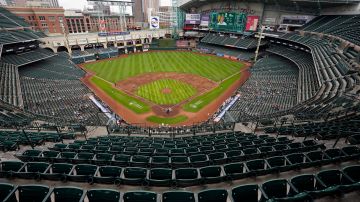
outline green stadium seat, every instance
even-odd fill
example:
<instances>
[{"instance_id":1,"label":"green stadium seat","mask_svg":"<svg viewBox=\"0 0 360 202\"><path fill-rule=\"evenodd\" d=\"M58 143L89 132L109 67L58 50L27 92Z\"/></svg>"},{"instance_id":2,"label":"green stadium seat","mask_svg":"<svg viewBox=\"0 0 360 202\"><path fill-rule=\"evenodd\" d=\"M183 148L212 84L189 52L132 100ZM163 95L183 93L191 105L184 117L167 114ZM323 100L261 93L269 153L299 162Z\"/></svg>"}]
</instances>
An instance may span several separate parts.
<instances>
[{"instance_id":1,"label":"green stadium seat","mask_svg":"<svg viewBox=\"0 0 360 202\"><path fill-rule=\"evenodd\" d=\"M324 151L325 154L330 157L331 162L336 163L340 162L341 161L343 160L341 159L345 159L343 158L347 156L346 155L341 149L333 148L332 149L328 149Z\"/></svg>"},{"instance_id":2,"label":"green stadium seat","mask_svg":"<svg viewBox=\"0 0 360 202\"><path fill-rule=\"evenodd\" d=\"M245 156L243 152L241 151L243 150L229 150L231 151L227 151L226 154L227 157L230 162L239 162L245 160Z\"/></svg>"},{"instance_id":3,"label":"green stadium seat","mask_svg":"<svg viewBox=\"0 0 360 202\"><path fill-rule=\"evenodd\" d=\"M129 166L130 164L131 157L130 155L122 154L117 154L113 156L115 157L114 158L112 164L116 166L125 167Z\"/></svg>"},{"instance_id":4,"label":"green stadium seat","mask_svg":"<svg viewBox=\"0 0 360 202\"><path fill-rule=\"evenodd\" d=\"M348 187L350 191L351 190L359 190L360 188L360 165L350 165L352 166L347 166L342 169L343 173L344 174L350 179L352 184Z\"/></svg>"},{"instance_id":5,"label":"green stadium seat","mask_svg":"<svg viewBox=\"0 0 360 202\"><path fill-rule=\"evenodd\" d=\"M1 165L0 176L1 178L6 177L10 178L14 176L14 174L20 171L20 170L24 165L24 163L20 161L2 161L0 164Z\"/></svg>"},{"instance_id":6,"label":"green stadium seat","mask_svg":"<svg viewBox=\"0 0 360 202\"><path fill-rule=\"evenodd\" d=\"M343 175L341 171L333 169L331 170L323 170L317 173L316 176L321 182L319 185L325 186L323 192L327 193L327 195L342 195L342 192L348 190L347 188L352 184L352 180L345 175Z\"/></svg>"},{"instance_id":7,"label":"green stadium seat","mask_svg":"<svg viewBox=\"0 0 360 202\"><path fill-rule=\"evenodd\" d=\"M113 159L113 155L108 153L99 153L95 154L95 156L93 160L93 163L97 165L110 165Z\"/></svg>"},{"instance_id":8,"label":"green stadium seat","mask_svg":"<svg viewBox=\"0 0 360 202\"><path fill-rule=\"evenodd\" d=\"M150 161L150 167L153 168L165 168L169 167L169 157L167 156L153 156Z\"/></svg>"},{"instance_id":9,"label":"green stadium seat","mask_svg":"<svg viewBox=\"0 0 360 202\"><path fill-rule=\"evenodd\" d=\"M0 142L0 146L3 152L4 150L4 152L11 151L17 151L15 150L19 149L18 143L14 141L8 140L4 141L2 141Z\"/></svg>"},{"instance_id":10,"label":"green stadium seat","mask_svg":"<svg viewBox=\"0 0 360 202\"><path fill-rule=\"evenodd\" d=\"M54 197L54 202L83 202L85 197L85 192L83 189L76 187L57 187L53 189L51 194L47 196L47 200L51 201L51 196L53 193Z\"/></svg>"},{"instance_id":11,"label":"green stadium seat","mask_svg":"<svg viewBox=\"0 0 360 202\"><path fill-rule=\"evenodd\" d=\"M51 202L50 199L46 199L50 191L49 187L48 186L40 185L22 185L20 186L19 186L10 193L3 201L8 202L37 202L41 201L46 202Z\"/></svg>"},{"instance_id":12,"label":"green stadium seat","mask_svg":"<svg viewBox=\"0 0 360 202\"><path fill-rule=\"evenodd\" d=\"M172 168L180 168L189 167L189 158L186 156L174 156L170 157L170 164Z\"/></svg>"},{"instance_id":13,"label":"green stadium seat","mask_svg":"<svg viewBox=\"0 0 360 202\"><path fill-rule=\"evenodd\" d=\"M94 157L94 154L89 152L79 152L76 157L77 158L73 159L74 164L91 164Z\"/></svg>"},{"instance_id":14,"label":"green stadium seat","mask_svg":"<svg viewBox=\"0 0 360 202\"><path fill-rule=\"evenodd\" d=\"M4 201L5 198L17 189L17 187L11 184L4 183L0 183L0 201ZM10 200L8 201L13 201L11 200Z\"/></svg>"},{"instance_id":15,"label":"green stadium seat","mask_svg":"<svg viewBox=\"0 0 360 202\"><path fill-rule=\"evenodd\" d=\"M202 167L207 166L209 165L209 161L207 155L203 154L196 154L198 155L193 155L189 157L191 166L194 167Z\"/></svg>"},{"instance_id":16,"label":"green stadium seat","mask_svg":"<svg viewBox=\"0 0 360 202\"><path fill-rule=\"evenodd\" d=\"M79 150L79 152L84 152L85 153L90 152L94 152L95 148L95 146L93 145L82 145Z\"/></svg>"},{"instance_id":17,"label":"green stadium seat","mask_svg":"<svg viewBox=\"0 0 360 202\"><path fill-rule=\"evenodd\" d=\"M198 185L199 183L198 173L197 169L193 168L180 168L175 170L175 174L176 186L183 187Z\"/></svg>"},{"instance_id":18,"label":"green stadium seat","mask_svg":"<svg viewBox=\"0 0 360 202\"><path fill-rule=\"evenodd\" d=\"M258 148L246 148L248 149L244 149L242 150L245 157L245 159L252 159L260 157L260 155L261 155L257 149Z\"/></svg>"},{"instance_id":19,"label":"green stadium seat","mask_svg":"<svg viewBox=\"0 0 360 202\"><path fill-rule=\"evenodd\" d=\"M225 153L221 152L215 152L217 153L212 153L208 154L208 157L210 161L210 164L215 165L221 165L227 162L227 156L226 158Z\"/></svg>"},{"instance_id":20,"label":"green stadium seat","mask_svg":"<svg viewBox=\"0 0 360 202\"><path fill-rule=\"evenodd\" d=\"M173 149L170 149L170 155L173 156L182 156L186 155L185 150L182 148L177 148Z\"/></svg>"},{"instance_id":21,"label":"green stadium seat","mask_svg":"<svg viewBox=\"0 0 360 202\"><path fill-rule=\"evenodd\" d=\"M196 147L189 147L185 149L186 153L188 156L195 155L199 154L200 153L199 148L195 146Z\"/></svg>"},{"instance_id":22,"label":"green stadium seat","mask_svg":"<svg viewBox=\"0 0 360 202\"><path fill-rule=\"evenodd\" d=\"M245 164L250 175L254 175L255 176L259 175L263 175L267 174L271 172L271 169L269 169L269 165L267 164L266 160L262 159L254 159L256 160L247 161Z\"/></svg>"},{"instance_id":23,"label":"green stadium seat","mask_svg":"<svg viewBox=\"0 0 360 202\"><path fill-rule=\"evenodd\" d=\"M222 176L221 167L219 166L209 166L201 168L200 169L201 182L206 184L213 183L218 183L223 181L224 177Z\"/></svg>"},{"instance_id":24,"label":"green stadium seat","mask_svg":"<svg viewBox=\"0 0 360 202\"><path fill-rule=\"evenodd\" d=\"M49 169L50 165L50 164L42 162L28 162L23 166L21 170L19 170L16 174L17 177L25 179L41 179L41 175L43 174Z\"/></svg>"},{"instance_id":25,"label":"green stadium seat","mask_svg":"<svg viewBox=\"0 0 360 202\"><path fill-rule=\"evenodd\" d=\"M346 154L346 160L358 159L360 156L360 151L359 147L353 146L349 146L341 148L342 152Z\"/></svg>"},{"instance_id":26,"label":"green stadium seat","mask_svg":"<svg viewBox=\"0 0 360 202\"><path fill-rule=\"evenodd\" d=\"M138 148L136 147L131 147L127 146L124 151L124 154L130 155L134 155L138 152Z\"/></svg>"},{"instance_id":27,"label":"green stadium seat","mask_svg":"<svg viewBox=\"0 0 360 202\"><path fill-rule=\"evenodd\" d=\"M72 163L77 154L78 153L72 152L61 152L57 158L53 160L56 162L59 163Z\"/></svg>"},{"instance_id":28,"label":"green stadium seat","mask_svg":"<svg viewBox=\"0 0 360 202\"><path fill-rule=\"evenodd\" d=\"M154 168L150 170L149 175L149 184L152 186L170 186L172 182L172 169L162 168Z\"/></svg>"},{"instance_id":29,"label":"green stadium seat","mask_svg":"<svg viewBox=\"0 0 360 202\"><path fill-rule=\"evenodd\" d=\"M75 165L74 168L68 177L69 182L70 181L79 182L84 182L93 183L94 178L93 178L98 169L99 168L95 165L87 164L77 164L79 165Z\"/></svg>"},{"instance_id":30,"label":"green stadium seat","mask_svg":"<svg viewBox=\"0 0 360 202\"><path fill-rule=\"evenodd\" d=\"M133 191L131 192L126 192L123 197L123 201L126 202L157 202L158 197L156 193L147 191Z\"/></svg>"},{"instance_id":31,"label":"green stadium seat","mask_svg":"<svg viewBox=\"0 0 360 202\"><path fill-rule=\"evenodd\" d=\"M130 166L135 167L146 167L148 166L150 161L150 157L148 156L134 155L136 156L132 156L130 163Z\"/></svg>"},{"instance_id":32,"label":"green stadium seat","mask_svg":"<svg viewBox=\"0 0 360 202\"><path fill-rule=\"evenodd\" d=\"M263 147L259 147L258 149L260 153L260 156L263 157L263 158L271 155L273 151L273 147L271 146L261 146Z\"/></svg>"},{"instance_id":33,"label":"green stadium seat","mask_svg":"<svg viewBox=\"0 0 360 202\"><path fill-rule=\"evenodd\" d=\"M296 193L291 191L287 180L283 179L277 179L273 180L270 180L263 183L260 188L261 188L262 194L260 201L292 201L297 202L295 201L302 202L308 202L312 201L311 197L305 192L301 193Z\"/></svg>"},{"instance_id":34,"label":"green stadium seat","mask_svg":"<svg viewBox=\"0 0 360 202\"><path fill-rule=\"evenodd\" d=\"M82 145L74 142L73 144L69 144L68 146L68 150L74 152L78 152L80 150L81 146Z\"/></svg>"},{"instance_id":35,"label":"green stadium seat","mask_svg":"<svg viewBox=\"0 0 360 202\"><path fill-rule=\"evenodd\" d=\"M24 151L21 155L16 155L16 157L20 159L20 160L25 162L32 161L37 161L39 156L40 156L41 152L40 150L28 150Z\"/></svg>"},{"instance_id":36,"label":"green stadium seat","mask_svg":"<svg viewBox=\"0 0 360 202\"><path fill-rule=\"evenodd\" d=\"M120 192L110 189L89 189L86 194L89 201L90 202L120 202L121 200L120 196Z\"/></svg>"},{"instance_id":37,"label":"green stadium seat","mask_svg":"<svg viewBox=\"0 0 360 202\"><path fill-rule=\"evenodd\" d=\"M121 180L120 179L122 171L122 169L121 167L113 166L101 166L103 167L99 167L98 171L95 175L94 178L94 182L97 183L103 183L110 184L114 183L116 184L120 184Z\"/></svg>"},{"instance_id":38,"label":"green stadium seat","mask_svg":"<svg viewBox=\"0 0 360 202\"><path fill-rule=\"evenodd\" d=\"M275 156L266 159L267 162L270 167L269 169L270 169L275 172L283 172L287 171L291 169L290 164L285 156Z\"/></svg>"},{"instance_id":39,"label":"green stadium seat","mask_svg":"<svg viewBox=\"0 0 360 202\"><path fill-rule=\"evenodd\" d=\"M51 150L49 151L43 151L38 158L38 161L45 162L50 162L50 163L54 162L57 157L58 157L60 152L56 151L51 151Z\"/></svg>"},{"instance_id":40,"label":"green stadium seat","mask_svg":"<svg viewBox=\"0 0 360 202\"><path fill-rule=\"evenodd\" d=\"M134 185L143 185L147 182L145 180L147 176L147 169L143 168L133 167L128 167L124 169L122 181L125 183L123 184Z\"/></svg>"},{"instance_id":41,"label":"green stadium seat","mask_svg":"<svg viewBox=\"0 0 360 202\"><path fill-rule=\"evenodd\" d=\"M48 180L59 180L66 181L67 179L67 174L68 176L71 172L74 166L72 164L62 163L54 163L53 165L52 163L45 173L41 174L41 178Z\"/></svg>"},{"instance_id":42,"label":"green stadium seat","mask_svg":"<svg viewBox=\"0 0 360 202\"><path fill-rule=\"evenodd\" d=\"M139 155L148 156L152 156L152 155L154 152L155 151L154 148L140 148L138 153Z\"/></svg>"},{"instance_id":43,"label":"green stadium seat","mask_svg":"<svg viewBox=\"0 0 360 202\"><path fill-rule=\"evenodd\" d=\"M185 191L167 191L162 194L162 202L195 202L195 198L194 193Z\"/></svg>"},{"instance_id":44,"label":"green stadium seat","mask_svg":"<svg viewBox=\"0 0 360 202\"><path fill-rule=\"evenodd\" d=\"M228 194L228 192L224 189L207 189L209 190L200 191L198 194L198 202L227 202Z\"/></svg>"},{"instance_id":45,"label":"green stadium seat","mask_svg":"<svg viewBox=\"0 0 360 202\"><path fill-rule=\"evenodd\" d=\"M292 154L286 155L287 160L290 162L292 170L293 169L297 169L306 168L311 166L311 160L308 159L307 156L302 153L294 153Z\"/></svg>"},{"instance_id":46,"label":"green stadium seat","mask_svg":"<svg viewBox=\"0 0 360 202\"><path fill-rule=\"evenodd\" d=\"M240 179L245 178L248 176L248 172L247 174L246 169L244 163L232 163L224 165L224 171L227 179L232 180Z\"/></svg>"},{"instance_id":47,"label":"green stadium seat","mask_svg":"<svg viewBox=\"0 0 360 202\"><path fill-rule=\"evenodd\" d=\"M329 157L322 151L313 151L305 154L311 162L309 163L311 166L315 166L317 167L321 166L325 164L329 164L327 163L330 162L330 157Z\"/></svg>"},{"instance_id":48,"label":"green stadium seat","mask_svg":"<svg viewBox=\"0 0 360 202\"><path fill-rule=\"evenodd\" d=\"M232 189L232 195L231 193L232 201L235 202L257 202L259 201L259 197L258 190L259 188L257 184L247 184L245 185L241 185L236 187Z\"/></svg>"}]
</instances>

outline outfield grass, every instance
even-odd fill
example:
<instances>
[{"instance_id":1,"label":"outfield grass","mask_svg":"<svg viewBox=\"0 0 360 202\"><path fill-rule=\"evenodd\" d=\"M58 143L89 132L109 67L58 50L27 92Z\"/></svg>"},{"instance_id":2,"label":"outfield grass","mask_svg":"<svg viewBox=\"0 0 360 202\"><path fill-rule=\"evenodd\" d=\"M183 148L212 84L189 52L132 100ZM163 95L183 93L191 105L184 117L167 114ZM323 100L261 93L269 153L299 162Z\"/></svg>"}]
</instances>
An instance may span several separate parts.
<instances>
[{"instance_id":1,"label":"outfield grass","mask_svg":"<svg viewBox=\"0 0 360 202\"><path fill-rule=\"evenodd\" d=\"M96 77L91 77L91 82L93 83L101 89L108 95L118 102L119 103L120 103L129 109L133 111L138 114L145 113L150 111L150 107L145 103L122 92L114 88L113 88L111 84L101 79Z\"/></svg>"},{"instance_id":2,"label":"outfield grass","mask_svg":"<svg viewBox=\"0 0 360 202\"><path fill-rule=\"evenodd\" d=\"M154 122L152 123L165 124L175 124L183 122L187 120L188 118L187 116L181 115L180 116L164 118L155 116L151 116L147 117L147 121Z\"/></svg>"},{"instance_id":3,"label":"outfield grass","mask_svg":"<svg viewBox=\"0 0 360 202\"><path fill-rule=\"evenodd\" d=\"M156 104L163 105L173 105L179 103L184 100L196 94L197 90L192 86L184 82L178 80L170 79L161 79L139 86L136 93L137 95L146 99ZM168 93L164 93L165 89L172 91Z\"/></svg>"},{"instance_id":4,"label":"outfield grass","mask_svg":"<svg viewBox=\"0 0 360 202\"><path fill-rule=\"evenodd\" d=\"M183 107L184 110L190 112L197 112L214 100L214 99L218 97L226 90L235 82L241 77L241 73L240 73L233 76L222 82L219 86L208 92L204 94L197 97L191 101L185 104Z\"/></svg>"},{"instance_id":5,"label":"outfield grass","mask_svg":"<svg viewBox=\"0 0 360 202\"><path fill-rule=\"evenodd\" d=\"M204 77L214 81L220 81L238 72L244 65L238 62L215 56L195 54L191 52L173 51L161 51L159 52L153 52L137 54L131 54L126 57L113 60L107 60L96 63L89 64L85 64L85 68L86 68L96 73L96 75L110 82L114 83L127 78L145 73L156 72L167 72L190 73Z\"/></svg>"}]
</instances>

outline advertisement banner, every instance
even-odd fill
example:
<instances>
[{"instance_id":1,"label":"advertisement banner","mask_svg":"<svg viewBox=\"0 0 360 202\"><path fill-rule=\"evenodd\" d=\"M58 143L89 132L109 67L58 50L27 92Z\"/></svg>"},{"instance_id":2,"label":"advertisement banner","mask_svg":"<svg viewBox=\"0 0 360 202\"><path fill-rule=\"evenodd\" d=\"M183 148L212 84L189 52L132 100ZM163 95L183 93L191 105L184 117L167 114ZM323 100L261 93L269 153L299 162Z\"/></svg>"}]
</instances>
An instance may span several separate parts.
<instances>
[{"instance_id":1,"label":"advertisement banner","mask_svg":"<svg viewBox=\"0 0 360 202\"><path fill-rule=\"evenodd\" d=\"M185 23L186 24L200 24L200 20L201 20L200 14L186 14Z\"/></svg>"},{"instance_id":2,"label":"advertisement banner","mask_svg":"<svg viewBox=\"0 0 360 202\"><path fill-rule=\"evenodd\" d=\"M151 16L150 19L150 29L159 29L160 27L160 25L159 20L160 22L159 16Z\"/></svg>"},{"instance_id":3,"label":"advertisement banner","mask_svg":"<svg viewBox=\"0 0 360 202\"><path fill-rule=\"evenodd\" d=\"M256 31L258 26L259 20L259 16L247 16L246 31Z\"/></svg>"},{"instance_id":4,"label":"advertisement banner","mask_svg":"<svg viewBox=\"0 0 360 202\"><path fill-rule=\"evenodd\" d=\"M209 26L210 17L208 15L205 15L201 16L201 21L200 26L207 27Z\"/></svg>"}]
</instances>

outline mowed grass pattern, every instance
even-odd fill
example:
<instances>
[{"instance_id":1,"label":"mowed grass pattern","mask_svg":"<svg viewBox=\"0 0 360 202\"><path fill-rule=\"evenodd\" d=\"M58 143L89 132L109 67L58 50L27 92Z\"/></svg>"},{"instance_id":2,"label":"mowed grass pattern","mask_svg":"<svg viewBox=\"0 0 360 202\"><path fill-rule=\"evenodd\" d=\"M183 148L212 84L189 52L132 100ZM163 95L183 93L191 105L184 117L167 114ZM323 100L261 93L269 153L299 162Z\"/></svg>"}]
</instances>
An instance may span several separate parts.
<instances>
[{"instance_id":1,"label":"mowed grass pattern","mask_svg":"<svg viewBox=\"0 0 360 202\"><path fill-rule=\"evenodd\" d=\"M96 73L100 77L113 83L127 78L145 73L156 72L167 72L190 73L204 77L214 81L220 81L238 72L244 65L238 62L214 56L195 54L191 52L173 51L161 51L159 52L153 52L129 55L126 57L113 60L108 60L96 63L84 65L86 68Z\"/></svg>"},{"instance_id":2,"label":"mowed grass pattern","mask_svg":"<svg viewBox=\"0 0 360 202\"><path fill-rule=\"evenodd\" d=\"M178 80L170 79L161 79L139 86L137 90L137 95L146 99L156 104L163 105L172 105L177 104L186 99L189 98L197 93L197 90L192 86L184 82ZM165 89L169 90L171 92L165 93Z\"/></svg>"}]
</instances>

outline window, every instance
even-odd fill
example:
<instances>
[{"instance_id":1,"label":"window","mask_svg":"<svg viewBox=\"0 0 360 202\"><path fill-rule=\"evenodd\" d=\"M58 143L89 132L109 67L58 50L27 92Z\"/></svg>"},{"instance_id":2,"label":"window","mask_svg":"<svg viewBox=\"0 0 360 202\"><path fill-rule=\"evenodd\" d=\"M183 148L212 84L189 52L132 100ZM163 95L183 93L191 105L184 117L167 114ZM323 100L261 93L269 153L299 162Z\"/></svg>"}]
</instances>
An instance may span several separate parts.
<instances>
[{"instance_id":1,"label":"window","mask_svg":"<svg viewBox=\"0 0 360 202\"><path fill-rule=\"evenodd\" d=\"M28 19L31 20L31 16L28 16Z\"/></svg>"},{"instance_id":2,"label":"window","mask_svg":"<svg viewBox=\"0 0 360 202\"><path fill-rule=\"evenodd\" d=\"M34 19L35 21L35 16L31 16L33 21Z\"/></svg>"},{"instance_id":3,"label":"window","mask_svg":"<svg viewBox=\"0 0 360 202\"><path fill-rule=\"evenodd\" d=\"M45 16L39 16L39 20L44 21L45 21Z\"/></svg>"},{"instance_id":4,"label":"window","mask_svg":"<svg viewBox=\"0 0 360 202\"><path fill-rule=\"evenodd\" d=\"M41 23L42 28L43 27L47 27L48 26L47 23Z\"/></svg>"},{"instance_id":5,"label":"window","mask_svg":"<svg viewBox=\"0 0 360 202\"><path fill-rule=\"evenodd\" d=\"M55 21L55 16L50 16L47 18L51 21Z\"/></svg>"}]
</instances>

